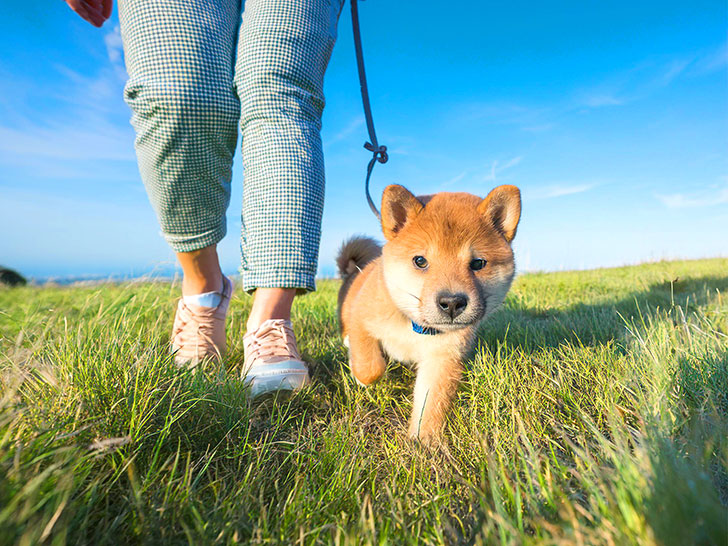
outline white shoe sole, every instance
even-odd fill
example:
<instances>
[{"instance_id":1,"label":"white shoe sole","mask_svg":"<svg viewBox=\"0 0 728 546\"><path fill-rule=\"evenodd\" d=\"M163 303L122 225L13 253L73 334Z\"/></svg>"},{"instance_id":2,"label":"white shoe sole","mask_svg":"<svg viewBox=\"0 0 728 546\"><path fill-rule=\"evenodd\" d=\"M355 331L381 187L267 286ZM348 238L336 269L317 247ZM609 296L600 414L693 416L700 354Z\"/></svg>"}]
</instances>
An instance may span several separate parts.
<instances>
[{"instance_id":1,"label":"white shoe sole","mask_svg":"<svg viewBox=\"0 0 728 546\"><path fill-rule=\"evenodd\" d=\"M279 363L256 366L247 371L243 378L244 384L250 387L250 396L253 398L269 393L283 390L294 391L299 390L310 383L308 368L302 362L296 361L284 361Z\"/></svg>"}]
</instances>

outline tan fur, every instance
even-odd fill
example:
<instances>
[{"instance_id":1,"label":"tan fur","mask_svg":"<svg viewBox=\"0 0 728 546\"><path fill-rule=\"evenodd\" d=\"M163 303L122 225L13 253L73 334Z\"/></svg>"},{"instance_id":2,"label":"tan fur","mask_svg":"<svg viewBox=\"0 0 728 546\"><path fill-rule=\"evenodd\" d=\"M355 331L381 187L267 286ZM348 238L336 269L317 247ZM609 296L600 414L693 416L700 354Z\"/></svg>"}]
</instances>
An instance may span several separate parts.
<instances>
[{"instance_id":1,"label":"tan fur","mask_svg":"<svg viewBox=\"0 0 728 546\"><path fill-rule=\"evenodd\" d=\"M377 242L373 239L365 236L356 236L349 239L343 243L339 250L336 261L339 272L343 282L339 292L337 310L341 311L343 301L356 274L358 273L370 262L381 255L381 248ZM339 313L339 319L341 322L341 317Z\"/></svg>"},{"instance_id":2,"label":"tan fur","mask_svg":"<svg viewBox=\"0 0 728 546\"><path fill-rule=\"evenodd\" d=\"M515 268L510 243L515 235L520 215L520 192L515 186L499 186L484 199L465 193L445 193L416 198L400 185L386 187L382 200L382 229L387 241L380 256L375 256L371 239L354 238L343 245L337 262L344 281L339 297L339 315L344 339L349 348L351 372L360 384L370 385L382 376L386 367L383 352L397 360L417 366L413 408L409 429L409 435L430 442L438 439L450 404L461 378L463 361L472 349L478 324L502 303L513 279ZM443 295L467 298L467 305L457 314L453 307L444 307ZM442 332L437 335L417 334L412 328L412 320L423 326L434 327ZM486 266L478 271L471 270L470 264L475 257L487 260ZM427 269L418 268L412 260L416 256L427 258ZM363 254L367 257L359 263L353 256Z\"/></svg>"}]
</instances>

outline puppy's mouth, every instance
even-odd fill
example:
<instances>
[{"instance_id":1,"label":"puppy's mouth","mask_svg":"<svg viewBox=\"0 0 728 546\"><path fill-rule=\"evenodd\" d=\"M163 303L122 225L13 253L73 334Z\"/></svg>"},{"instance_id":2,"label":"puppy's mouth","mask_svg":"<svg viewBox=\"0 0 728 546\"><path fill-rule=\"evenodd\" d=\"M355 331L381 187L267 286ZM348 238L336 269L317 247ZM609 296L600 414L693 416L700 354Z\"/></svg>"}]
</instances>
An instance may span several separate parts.
<instances>
[{"instance_id":1,"label":"puppy's mouth","mask_svg":"<svg viewBox=\"0 0 728 546\"><path fill-rule=\"evenodd\" d=\"M422 326L433 328L442 331L454 331L477 325L485 314L485 304L482 308L466 317L461 315L452 320L442 320L441 316L435 320L431 320L424 317L421 322Z\"/></svg>"},{"instance_id":2,"label":"puppy's mouth","mask_svg":"<svg viewBox=\"0 0 728 546\"><path fill-rule=\"evenodd\" d=\"M460 330L466 328L475 324L475 322L462 323L460 322L425 322L423 326L435 329L441 331L455 331Z\"/></svg>"}]
</instances>

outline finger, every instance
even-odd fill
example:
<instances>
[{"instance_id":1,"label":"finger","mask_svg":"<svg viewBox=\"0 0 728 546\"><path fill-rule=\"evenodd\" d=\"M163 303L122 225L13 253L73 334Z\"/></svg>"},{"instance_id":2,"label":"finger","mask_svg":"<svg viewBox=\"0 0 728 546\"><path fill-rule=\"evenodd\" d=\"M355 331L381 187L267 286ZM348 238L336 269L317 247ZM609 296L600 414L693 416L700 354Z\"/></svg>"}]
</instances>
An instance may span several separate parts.
<instances>
[{"instance_id":1,"label":"finger","mask_svg":"<svg viewBox=\"0 0 728 546\"><path fill-rule=\"evenodd\" d=\"M82 0L92 12L96 13L99 17L102 23L110 17L112 8L112 4L111 0Z\"/></svg>"},{"instance_id":2,"label":"finger","mask_svg":"<svg viewBox=\"0 0 728 546\"><path fill-rule=\"evenodd\" d=\"M82 2L88 12L96 14L101 15L101 8L98 2L91 0L82 0Z\"/></svg>"},{"instance_id":3,"label":"finger","mask_svg":"<svg viewBox=\"0 0 728 546\"><path fill-rule=\"evenodd\" d=\"M91 18L85 6L79 3L79 4L72 6L71 6L74 12L75 12L79 15L85 20L89 22L92 22Z\"/></svg>"},{"instance_id":4,"label":"finger","mask_svg":"<svg viewBox=\"0 0 728 546\"><path fill-rule=\"evenodd\" d=\"M79 12L84 18L92 24L97 27L101 27L105 20L102 16L100 12L90 6L88 2L84 1L80 6L84 11L85 15L84 15Z\"/></svg>"},{"instance_id":5,"label":"finger","mask_svg":"<svg viewBox=\"0 0 728 546\"><path fill-rule=\"evenodd\" d=\"M95 26L99 27L103 22L98 14L96 15L89 11L88 7L80 0L66 0L66 2L72 10L85 20Z\"/></svg>"},{"instance_id":6,"label":"finger","mask_svg":"<svg viewBox=\"0 0 728 546\"><path fill-rule=\"evenodd\" d=\"M111 15L113 4L113 0L102 0L103 6L102 14L105 19L108 19Z\"/></svg>"},{"instance_id":7,"label":"finger","mask_svg":"<svg viewBox=\"0 0 728 546\"><path fill-rule=\"evenodd\" d=\"M87 11L85 16L82 15L84 18L86 20L96 27L101 27L104 21L98 13Z\"/></svg>"}]
</instances>

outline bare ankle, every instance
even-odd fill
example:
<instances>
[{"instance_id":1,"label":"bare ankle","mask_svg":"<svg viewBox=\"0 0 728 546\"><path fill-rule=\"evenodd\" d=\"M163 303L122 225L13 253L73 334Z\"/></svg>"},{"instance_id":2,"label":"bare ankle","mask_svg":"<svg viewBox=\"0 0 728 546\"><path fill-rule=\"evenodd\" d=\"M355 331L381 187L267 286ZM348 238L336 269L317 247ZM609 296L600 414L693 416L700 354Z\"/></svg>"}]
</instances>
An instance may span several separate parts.
<instances>
[{"instance_id":1,"label":"bare ankle","mask_svg":"<svg viewBox=\"0 0 728 546\"><path fill-rule=\"evenodd\" d=\"M191 278L186 275L183 277L182 288L183 295L187 296L201 294L209 292L221 292L223 286L222 273L219 273L219 275L206 277L195 277Z\"/></svg>"},{"instance_id":2,"label":"bare ankle","mask_svg":"<svg viewBox=\"0 0 728 546\"><path fill-rule=\"evenodd\" d=\"M257 330L260 325L267 320L272 319L279 319L290 320L291 316L291 307L296 291L294 288L258 288L255 293L253 305L246 324L248 332Z\"/></svg>"},{"instance_id":3,"label":"bare ankle","mask_svg":"<svg viewBox=\"0 0 728 546\"><path fill-rule=\"evenodd\" d=\"M221 271L216 250L216 245L212 245L199 250L188 252L181 252L177 253L178 260L183 270L183 276L182 291L183 295L192 295L221 290L223 284Z\"/></svg>"}]
</instances>

